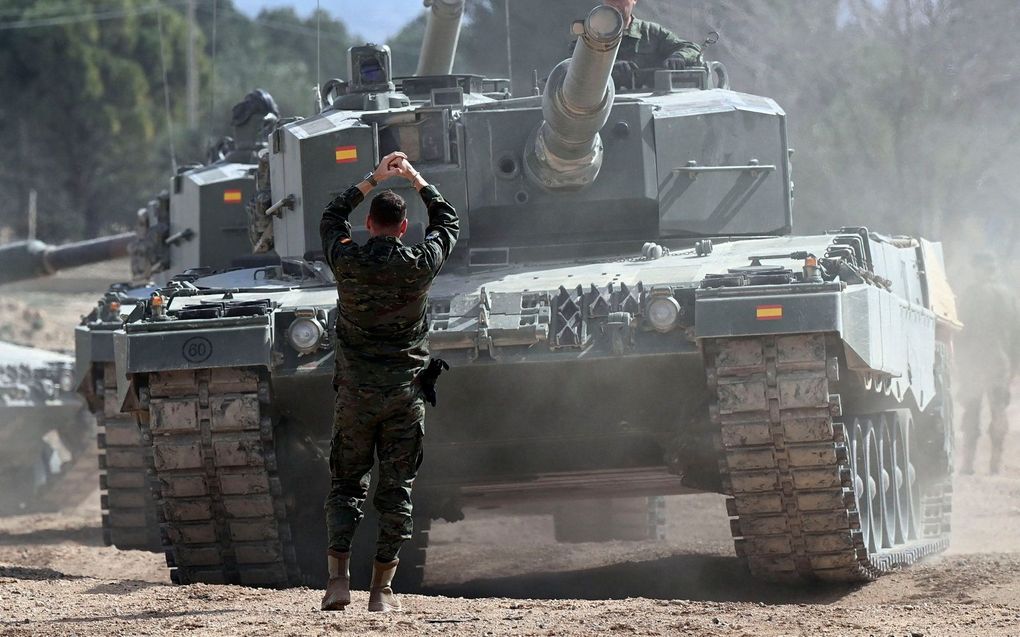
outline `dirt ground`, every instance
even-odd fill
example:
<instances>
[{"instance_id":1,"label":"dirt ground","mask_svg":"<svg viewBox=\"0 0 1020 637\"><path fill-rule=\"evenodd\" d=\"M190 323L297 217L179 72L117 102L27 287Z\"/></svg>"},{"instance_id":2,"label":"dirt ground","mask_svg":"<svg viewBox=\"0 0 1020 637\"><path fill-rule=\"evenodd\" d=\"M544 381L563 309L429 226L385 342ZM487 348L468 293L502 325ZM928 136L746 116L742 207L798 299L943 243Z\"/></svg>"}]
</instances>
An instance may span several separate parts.
<instances>
[{"instance_id":1,"label":"dirt ground","mask_svg":"<svg viewBox=\"0 0 1020 637\"><path fill-rule=\"evenodd\" d=\"M119 259L114 261L63 271L47 278L0 286L0 339L18 344L74 353L74 326L78 325L82 316L88 314L111 282L122 281L130 277L128 259Z\"/></svg>"},{"instance_id":2,"label":"dirt ground","mask_svg":"<svg viewBox=\"0 0 1020 637\"><path fill-rule=\"evenodd\" d=\"M171 586L162 556L102 547L98 493L81 485L96 484L95 472L83 469L61 512L0 518L0 635L444 635L868 635L1020 635L1020 431L1013 425L1003 474L958 477L955 494L953 545L948 553L863 586L789 589L749 581L733 555L721 496L705 495L670 498L666 539L660 542L613 542L601 544L556 544L551 516L520 511L469 511L464 522L434 524L426 581L428 596L403 596L406 612L385 616L366 613L366 592L355 592L353 606L344 613L319 612L320 592L306 589L279 591L205 585ZM46 286L0 289L0 328L20 333L26 342L71 348L70 327L90 308L98 293L74 293L56 278ZM38 309L40 325L30 330L10 325Z\"/></svg>"},{"instance_id":3,"label":"dirt ground","mask_svg":"<svg viewBox=\"0 0 1020 637\"><path fill-rule=\"evenodd\" d=\"M403 596L406 612L383 617L366 612L366 592L355 592L353 606L342 615L318 612L319 591L304 589L277 591L211 585L169 586L162 556L102 547L97 494L61 513L0 518L0 635L166 635L177 633L200 635L630 635L1020 635L1020 467L1015 456L1005 476L965 476L958 481L953 548L945 555L863 586L784 589L749 581L732 555L720 496L704 495L669 499L667 539L662 542L614 542L603 544L555 544L550 515L506 515L489 511L469 511L466 521L433 526L427 581L429 596Z\"/></svg>"}]
</instances>

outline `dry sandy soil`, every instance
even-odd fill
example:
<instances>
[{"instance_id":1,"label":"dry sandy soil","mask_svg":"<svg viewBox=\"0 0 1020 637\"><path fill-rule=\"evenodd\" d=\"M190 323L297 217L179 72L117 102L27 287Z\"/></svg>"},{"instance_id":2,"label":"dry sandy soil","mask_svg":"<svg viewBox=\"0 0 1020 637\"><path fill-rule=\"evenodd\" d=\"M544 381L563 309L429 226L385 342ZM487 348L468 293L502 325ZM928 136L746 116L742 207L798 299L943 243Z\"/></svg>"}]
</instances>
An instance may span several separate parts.
<instances>
[{"instance_id":1,"label":"dry sandy soil","mask_svg":"<svg viewBox=\"0 0 1020 637\"><path fill-rule=\"evenodd\" d=\"M205 585L169 586L161 556L102 547L96 496L60 513L0 518L0 635L136 634L253 635L591 635L1020 635L1020 465L1014 461L1005 477L976 476L959 479L955 510L956 538L949 554L863 586L844 588L786 589L747 581L730 550L720 497L709 495L670 499L667 541L563 545L555 544L549 515L503 515L473 510L465 522L435 525L427 581L430 596L404 596L405 612L384 617L365 612L366 593L356 591L352 608L341 615L317 611L320 592L306 589L276 591Z\"/></svg>"},{"instance_id":2,"label":"dry sandy soil","mask_svg":"<svg viewBox=\"0 0 1020 637\"><path fill-rule=\"evenodd\" d=\"M550 515L470 511L464 523L434 525L426 583L429 596L404 596L405 612L384 617L366 613L366 593L356 591L351 609L344 613L318 612L320 592L306 589L277 591L206 585L170 586L162 556L102 547L98 494L81 488L60 513L0 517L0 635L429 635L1002 635L1020 635L1020 430L1010 435L1006 470L1002 476L977 475L957 479L953 546L947 554L860 587L789 589L749 581L732 554L721 496L707 495L671 499L668 504L669 524L666 541L594 544L555 544ZM0 326L34 308L41 311L40 328L19 331L29 342L70 344L70 328L91 305L97 293L67 295L60 278L44 286L0 289ZM79 485L96 484L94 472L84 471Z\"/></svg>"},{"instance_id":3,"label":"dry sandy soil","mask_svg":"<svg viewBox=\"0 0 1020 637\"><path fill-rule=\"evenodd\" d=\"M88 314L111 282L129 279L129 263L126 258L109 262L66 270L47 278L0 286L0 339L19 344L74 353L74 326L78 325L82 316Z\"/></svg>"}]
</instances>

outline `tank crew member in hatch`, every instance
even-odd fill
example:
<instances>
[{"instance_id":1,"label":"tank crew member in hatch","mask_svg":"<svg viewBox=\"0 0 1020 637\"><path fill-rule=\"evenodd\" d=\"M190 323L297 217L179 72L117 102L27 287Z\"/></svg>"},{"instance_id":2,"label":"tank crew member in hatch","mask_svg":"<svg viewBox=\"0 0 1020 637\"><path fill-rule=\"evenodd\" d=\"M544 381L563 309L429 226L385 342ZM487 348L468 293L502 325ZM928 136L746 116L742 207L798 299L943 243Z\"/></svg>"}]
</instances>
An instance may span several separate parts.
<instances>
[{"instance_id":1,"label":"tank crew member in hatch","mask_svg":"<svg viewBox=\"0 0 1020 637\"><path fill-rule=\"evenodd\" d=\"M633 13L637 0L603 0L603 4L617 9L623 16L625 29L613 71L613 79L617 86L630 84L635 70L649 68L664 68L674 70L680 70L699 64L701 60L701 47L679 37L671 31L656 23L636 18Z\"/></svg>"}]
</instances>

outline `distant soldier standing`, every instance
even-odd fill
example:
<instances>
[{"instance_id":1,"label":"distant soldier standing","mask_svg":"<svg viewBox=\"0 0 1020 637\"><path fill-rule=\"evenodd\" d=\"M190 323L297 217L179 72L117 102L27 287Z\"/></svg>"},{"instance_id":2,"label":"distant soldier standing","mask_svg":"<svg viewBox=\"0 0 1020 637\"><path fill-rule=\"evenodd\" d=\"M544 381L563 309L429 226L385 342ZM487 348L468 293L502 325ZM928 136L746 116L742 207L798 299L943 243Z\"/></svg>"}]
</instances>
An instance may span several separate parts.
<instances>
[{"instance_id":1,"label":"distant soldier standing","mask_svg":"<svg viewBox=\"0 0 1020 637\"><path fill-rule=\"evenodd\" d=\"M379 457L379 477L373 503L379 514L379 533L369 600L369 611L400 610L400 604L391 587L401 545L412 536L411 486L421 462L424 427L423 395L434 403L434 381L440 370L438 359L428 364L426 309L429 287L453 249L459 233L458 217L453 207L415 171L402 152L387 154L375 171L334 199L325 209L320 226L325 256L336 278L339 297L336 325L337 338L334 383L337 393L330 459L331 488L325 507L329 546L327 559L330 578L321 609L342 611L350 602L350 548L353 535L362 517L375 453ZM407 228L406 202L394 192L386 189L372 200L366 225L372 237L362 246L353 242L348 217L378 183L392 177L403 177L413 184L428 209L429 222L423 243L407 247L400 241Z\"/></svg>"},{"instance_id":2,"label":"distant soldier standing","mask_svg":"<svg viewBox=\"0 0 1020 637\"><path fill-rule=\"evenodd\" d=\"M962 424L964 441L961 471L965 474L973 474L976 445L981 434L981 414L983 400L987 397L989 415L990 471L994 475L1000 471L1005 436L1008 431L1007 408L1010 401L1010 384L1020 362L1020 315L1015 294L1000 280L994 258L988 254L975 258L982 274L981 280L964 288L959 300L960 319L965 326L955 341L955 354L958 371L958 398L963 405Z\"/></svg>"}]
</instances>

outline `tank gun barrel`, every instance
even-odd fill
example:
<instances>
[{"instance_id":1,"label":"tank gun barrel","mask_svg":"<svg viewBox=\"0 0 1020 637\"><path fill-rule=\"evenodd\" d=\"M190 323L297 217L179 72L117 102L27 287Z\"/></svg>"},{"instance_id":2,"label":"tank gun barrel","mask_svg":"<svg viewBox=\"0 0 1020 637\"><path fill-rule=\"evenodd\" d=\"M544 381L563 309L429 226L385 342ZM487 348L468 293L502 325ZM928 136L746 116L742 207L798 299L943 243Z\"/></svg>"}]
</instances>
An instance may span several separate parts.
<instances>
[{"instance_id":1,"label":"tank gun barrel","mask_svg":"<svg viewBox=\"0 0 1020 637\"><path fill-rule=\"evenodd\" d=\"M465 2L464 0L425 0L425 6L430 8L427 19L416 76L443 75L451 73L459 37Z\"/></svg>"},{"instance_id":2,"label":"tank gun barrel","mask_svg":"<svg viewBox=\"0 0 1020 637\"><path fill-rule=\"evenodd\" d=\"M0 284L10 283L49 275L63 269L85 265L127 256L129 247L137 238L135 231L56 246L36 240L15 242L0 246Z\"/></svg>"},{"instance_id":3,"label":"tank gun barrel","mask_svg":"<svg viewBox=\"0 0 1020 637\"><path fill-rule=\"evenodd\" d=\"M624 28L622 15L612 7L600 6L593 9L584 21L573 26L578 38L571 58L558 64L549 76L543 95L543 123L529 141L525 154L527 172L534 181L550 189L578 189L594 181L601 167L603 147L598 131L606 124L615 96L615 87L610 80Z\"/></svg>"}]
</instances>

